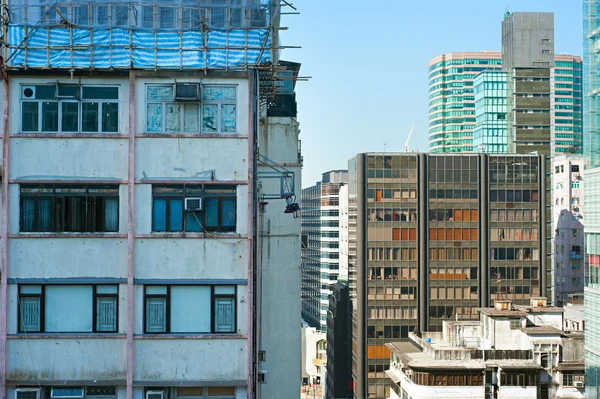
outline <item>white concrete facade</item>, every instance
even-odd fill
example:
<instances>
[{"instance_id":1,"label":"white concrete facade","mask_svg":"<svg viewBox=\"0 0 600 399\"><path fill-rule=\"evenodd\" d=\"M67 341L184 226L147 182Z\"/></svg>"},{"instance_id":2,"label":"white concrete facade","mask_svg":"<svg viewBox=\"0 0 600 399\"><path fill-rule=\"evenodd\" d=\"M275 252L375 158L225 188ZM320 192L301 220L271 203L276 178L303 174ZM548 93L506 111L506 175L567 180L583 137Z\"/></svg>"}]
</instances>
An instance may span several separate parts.
<instances>
[{"instance_id":1,"label":"white concrete facade","mask_svg":"<svg viewBox=\"0 0 600 399\"><path fill-rule=\"evenodd\" d=\"M298 124L295 118L270 118L259 108L253 73L192 75L174 72L132 72L128 75L74 76L13 75L8 77L9 92L0 98L7 99L3 140L3 214L9 215L2 223L3 296L0 318L4 318L7 326L0 338L0 359L4 359L5 381L0 398L15 398L15 390L22 387L42 387L42 399L56 386L81 387L86 397L88 387L100 386L114 388L114 399L145 399L149 391L161 391L164 399L188 396L230 398L294 398L300 395L299 367L294 365L300 356L297 310L300 306L300 221L283 212L285 200L273 200L266 216L271 234L258 237L255 229L257 206L255 163L256 151L286 165L296 173L295 188L299 193L301 164L298 159ZM118 131L110 133L82 133L83 105L79 105L79 130L71 132L24 132L23 87L53 85L57 83L82 87L117 87ZM92 187L117 186L118 228L113 231L25 231L22 187ZM149 132L148 86L174 87L177 82L235 89L234 128L226 133L185 133L183 123L202 123L202 100L193 104L174 101L177 117L181 116L181 129L164 133ZM208 190L232 190L230 208L224 209L223 194L214 194L216 228L208 231L208 208L193 213L184 210L181 226L197 222L201 230L177 229L178 208L170 202L166 218L171 229L156 228L159 211L156 190L163 186ZM68 326L62 333L50 327L57 308L68 314L50 293L64 288L94 292L94 306L89 308L91 330ZM115 287L115 331L98 332L100 312L97 293L106 286ZM41 290L38 314L39 330L24 327L25 290ZM165 287L164 317L150 311L152 287ZM259 370L268 371L272 384L258 383ZM67 211L52 205L56 224ZM229 216L234 212L227 230L222 230L226 211ZM150 331L148 324L156 322L166 331ZM266 362L258 364L258 350L267 352ZM262 268L262 286L256 285L256 270ZM262 257L257 261L255 242L263 246ZM176 324L197 326L201 318L205 327L177 328ZM165 126L170 115L163 104ZM233 300L224 305L221 294ZM86 201L85 218L92 206ZM38 227L44 216L36 213ZM63 305L71 299L62 293ZM183 112L194 107L200 111ZM62 100L57 100L62 114Z\"/></svg>"},{"instance_id":2,"label":"white concrete facade","mask_svg":"<svg viewBox=\"0 0 600 399\"><path fill-rule=\"evenodd\" d=\"M583 171L584 163L582 158L560 156L553 159L552 176L554 186L552 192L553 221L554 225L553 239L554 245L552 253L553 257L553 291L552 295L553 303L560 306L568 302L571 296L583 293L584 285L583 249L584 245L584 211L583 207L584 189Z\"/></svg>"}]
</instances>

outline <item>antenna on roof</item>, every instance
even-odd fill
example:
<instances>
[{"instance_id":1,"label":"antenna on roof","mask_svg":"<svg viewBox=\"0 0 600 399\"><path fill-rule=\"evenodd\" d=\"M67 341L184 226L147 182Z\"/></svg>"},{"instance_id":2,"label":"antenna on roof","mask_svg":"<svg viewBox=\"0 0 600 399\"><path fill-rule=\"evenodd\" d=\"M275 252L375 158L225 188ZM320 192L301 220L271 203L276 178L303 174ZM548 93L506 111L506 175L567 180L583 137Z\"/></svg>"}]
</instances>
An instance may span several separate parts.
<instances>
[{"instance_id":1,"label":"antenna on roof","mask_svg":"<svg viewBox=\"0 0 600 399\"><path fill-rule=\"evenodd\" d=\"M507 6L505 10L504 19L505 19L511 15L509 14L511 14L509 9Z\"/></svg>"}]
</instances>

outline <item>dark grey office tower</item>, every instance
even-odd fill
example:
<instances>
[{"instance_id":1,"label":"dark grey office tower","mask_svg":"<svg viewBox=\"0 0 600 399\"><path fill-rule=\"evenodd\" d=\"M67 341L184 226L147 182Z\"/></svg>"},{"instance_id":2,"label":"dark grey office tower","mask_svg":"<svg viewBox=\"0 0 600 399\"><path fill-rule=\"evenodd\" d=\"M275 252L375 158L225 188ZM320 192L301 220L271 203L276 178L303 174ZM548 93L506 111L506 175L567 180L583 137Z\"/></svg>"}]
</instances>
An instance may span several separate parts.
<instances>
[{"instance_id":1,"label":"dark grey office tower","mask_svg":"<svg viewBox=\"0 0 600 399\"><path fill-rule=\"evenodd\" d=\"M345 399L352 398L352 391L350 386L351 376L350 349L351 351L350 328L349 330L350 316L349 289L347 284L341 283L335 283L332 288L333 292L329 299L329 309L327 321L327 366L326 389L325 399Z\"/></svg>"},{"instance_id":2,"label":"dark grey office tower","mask_svg":"<svg viewBox=\"0 0 600 399\"><path fill-rule=\"evenodd\" d=\"M532 154L465 154L461 155L362 153L349 161L349 214L356 213L356 230L349 234L349 246L356 246L356 255L349 259L349 275L355 277L356 283L349 286L352 311L352 384L355 398L387 398L390 393L385 370L389 368L389 352L384 344L406 338L409 331L441 331L443 321L452 319L473 320L477 318L477 308L490 306L495 298L511 299L515 304L528 304L530 297L546 296L547 238L549 223L546 200L547 178L545 156Z\"/></svg>"},{"instance_id":3,"label":"dark grey office tower","mask_svg":"<svg viewBox=\"0 0 600 399\"><path fill-rule=\"evenodd\" d=\"M553 137L551 119L551 99L552 95L551 72L554 65L554 14L547 12L519 12L515 13L507 13L502 23L502 69L508 72L507 91L508 153L527 153L536 151L540 154L553 155Z\"/></svg>"}]
</instances>

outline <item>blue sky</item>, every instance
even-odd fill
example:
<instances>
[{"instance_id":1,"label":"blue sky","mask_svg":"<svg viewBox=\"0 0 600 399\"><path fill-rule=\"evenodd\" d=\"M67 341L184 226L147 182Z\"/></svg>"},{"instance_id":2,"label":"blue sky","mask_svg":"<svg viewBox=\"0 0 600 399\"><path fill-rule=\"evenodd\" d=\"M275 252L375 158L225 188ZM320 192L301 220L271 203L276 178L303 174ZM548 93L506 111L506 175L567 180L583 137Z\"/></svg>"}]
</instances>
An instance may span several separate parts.
<instances>
[{"instance_id":1,"label":"blue sky","mask_svg":"<svg viewBox=\"0 0 600 399\"><path fill-rule=\"evenodd\" d=\"M326 170L347 168L347 160L359 152L378 151L389 151L401 151L411 125L417 122L410 146L421 151L427 151L428 75L428 61L439 54L451 52L501 50L501 23L506 8L512 11L546 11L555 13L555 52L582 55L582 0L431 0L427 1L391 0L296 0L292 3L298 8L300 15L283 16L282 25L290 28L281 34L282 45L302 45L301 49L283 50L283 59L302 63L301 76L313 76L309 82L299 82L296 87L304 164L302 187L313 185Z\"/></svg>"}]
</instances>

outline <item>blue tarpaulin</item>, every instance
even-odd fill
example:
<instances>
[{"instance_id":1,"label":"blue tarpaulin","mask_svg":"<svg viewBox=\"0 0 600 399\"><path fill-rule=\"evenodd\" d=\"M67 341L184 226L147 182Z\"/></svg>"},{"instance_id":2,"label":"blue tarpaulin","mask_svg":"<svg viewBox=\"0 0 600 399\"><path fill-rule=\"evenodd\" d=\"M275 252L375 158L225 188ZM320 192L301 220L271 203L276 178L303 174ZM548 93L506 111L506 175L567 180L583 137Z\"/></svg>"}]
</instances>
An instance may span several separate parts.
<instances>
[{"instance_id":1,"label":"blue tarpaulin","mask_svg":"<svg viewBox=\"0 0 600 399\"><path fill-rule=\"evenodd\" d=\"M268 29L212 30L203 31L197 30L180 31L172 30L140 30L124 28L107 28L29 27L11 23L8 30L8 44L7 65L12 68L32 68L45 67L65 69L93 68L98 69L128 69L132 67L142 69L206 69L240 69L250 65L271 62L271 37Z\"/></svg>"}]
</instances>

